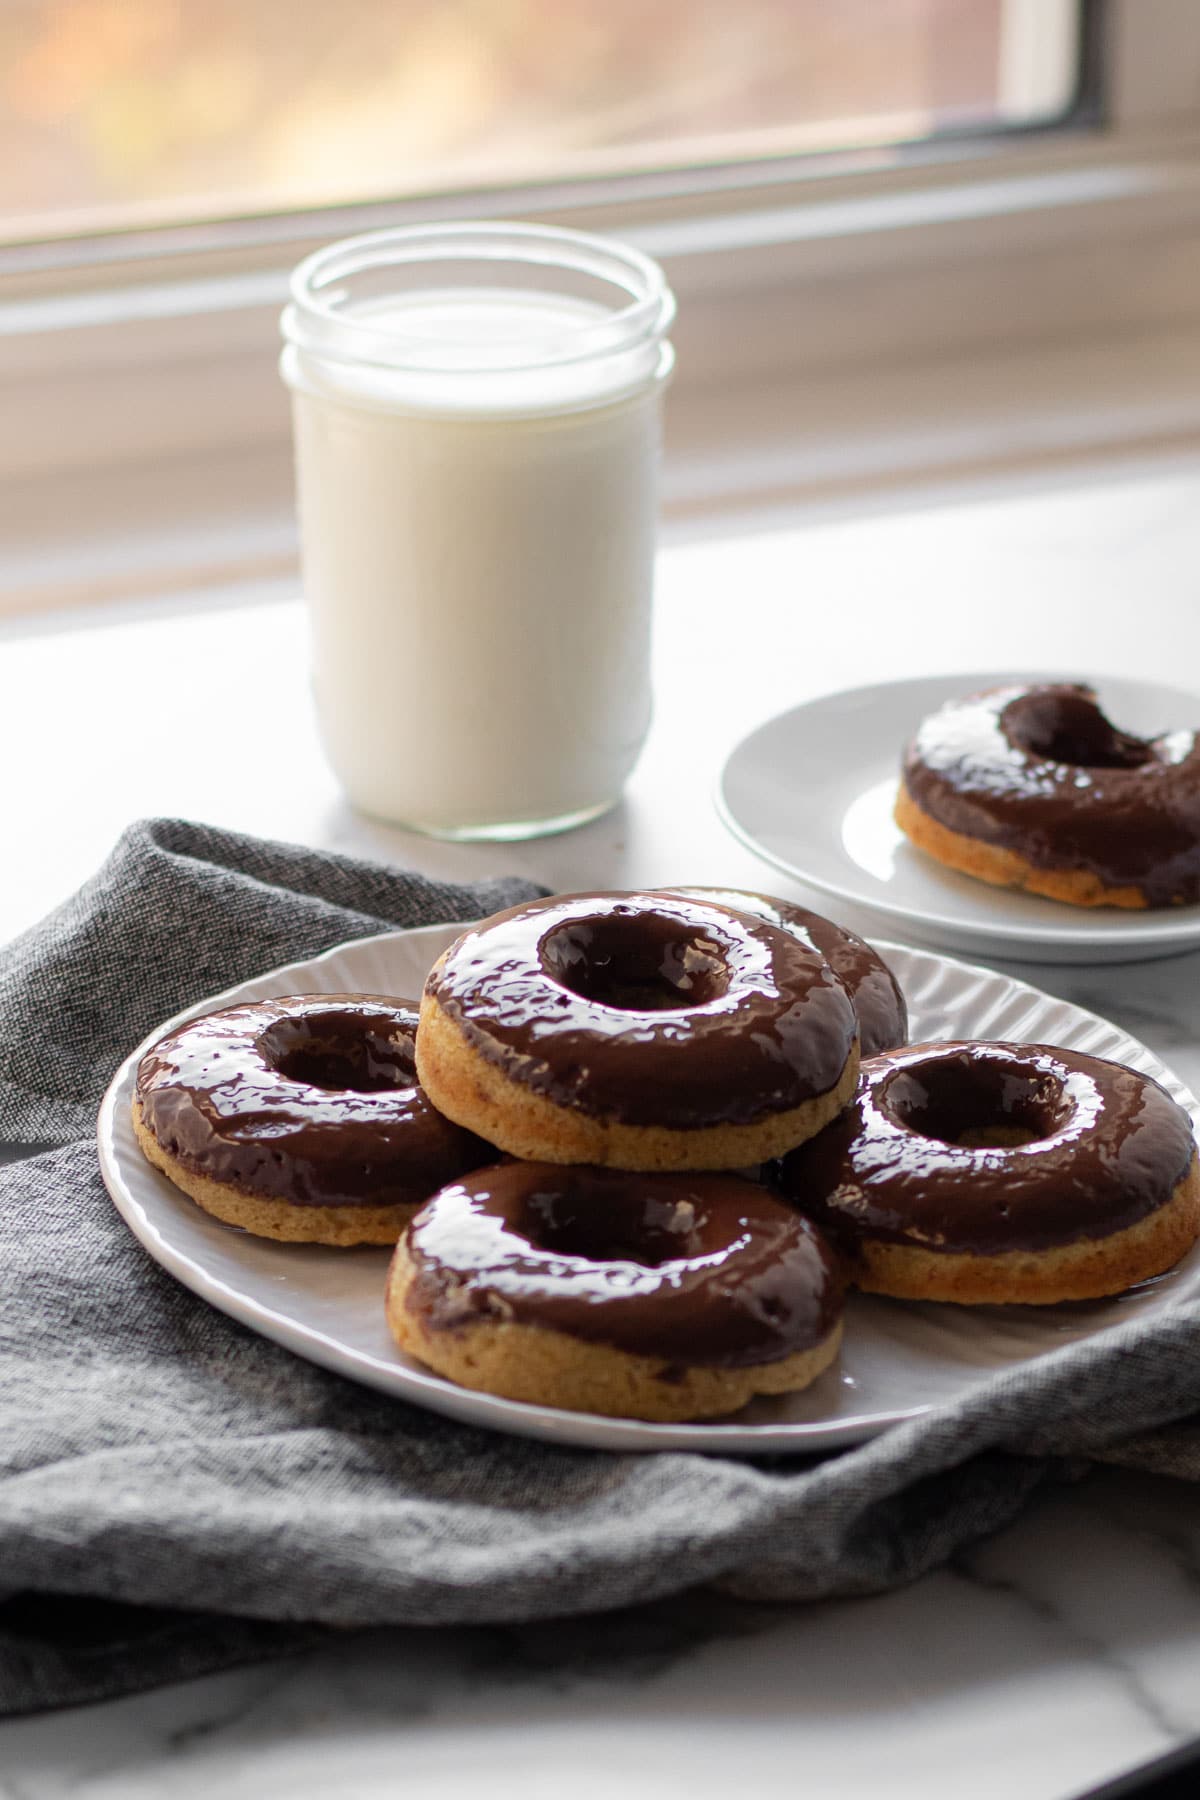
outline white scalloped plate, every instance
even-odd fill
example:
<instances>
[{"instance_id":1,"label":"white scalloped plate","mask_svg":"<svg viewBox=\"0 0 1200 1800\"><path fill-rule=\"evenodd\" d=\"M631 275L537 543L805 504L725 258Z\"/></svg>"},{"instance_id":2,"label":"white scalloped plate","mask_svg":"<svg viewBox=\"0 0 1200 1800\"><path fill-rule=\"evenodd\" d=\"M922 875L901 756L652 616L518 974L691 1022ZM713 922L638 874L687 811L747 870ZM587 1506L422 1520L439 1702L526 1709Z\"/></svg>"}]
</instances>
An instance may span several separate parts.
<instances>
[{"instance_id":1,"label":"white scalloped plate","mask_svg":"<svg viewBox=\"0 0 1200 1800\"><path fill-rule=\"evenodd\" d=\"M1143 960L1176 954L1200 946L1200 905L1145 911L1078 908L1019 891L995 887L942 866L910 843L892 819L901 752L921 720L949 699L1010 682L1064 678L1026 672L920 677L821 696L767 720L734 746L719 777L715 805L726 827L754 853L809 887L833 896L873 918L880 930L897 930L917 941L969 954L1069 963ZM1095 677L1101 704L1126 729L1146 735L1193 724L1200 715L1200 696L1176 688L1110 677Z\"/></svg>"},{"instance_id":2,"label":"white scalloped plate","mask_svg":"<svg viewBox=\"0 0 1200 1800\"><path fill-rule=\"evenodd\" d=\"M205 1215L142 1158L133 1136L129 1112L134 1074L144 1044L125 1061L106 1094L97 1125L101 1168L117 1209L151 1255L185 1285L244 1324L316 1363L420 1406L475 1424L555 1442L620 1450L679 1449L765 1453L818 1451L859 1441L961 1395L1004 1369L1141 1313L1158 1311L1200 1287L1200 1251L1194 1251L1175 1271L1115 1300L1054 1308L970 1308L907 1304L854 1294L849 1302L843 1351L837 1364L801 1395L756 1401L732 1419L672 1426L598 1417L509 1401L455 1387L396 1349L384 1324L382 1297L388 1252L274 1244L225 1226ZM965 1037L1046 1041L1123 1061L1156 1077L1197 1118L1196 1102L1173 1074L1145 1047L1113 1024L1007 976L899 945L880 944L908 997L914 1038ZM432 962L462 926L437 926L362 940L264 975L190 1009L181 1019L235 1002L301 992L373 992L415 997Z\"/></svg>"}]
</instances>

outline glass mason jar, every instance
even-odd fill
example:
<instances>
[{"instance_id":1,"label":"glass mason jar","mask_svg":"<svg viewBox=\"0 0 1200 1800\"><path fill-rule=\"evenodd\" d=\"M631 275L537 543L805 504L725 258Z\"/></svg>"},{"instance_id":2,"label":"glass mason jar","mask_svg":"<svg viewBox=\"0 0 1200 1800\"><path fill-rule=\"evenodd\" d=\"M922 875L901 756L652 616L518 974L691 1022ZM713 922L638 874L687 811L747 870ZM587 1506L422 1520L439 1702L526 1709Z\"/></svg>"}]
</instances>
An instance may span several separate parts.
<instances>
[{"instance_id":1,"label":"glass mason jar","mask_svg":"<svg viewBox=\"0 0 1200 1800\"><path fill-rule=\"evenodd\" d=\"M292 392L304 585L310 613L315 696L326 753L352 802L369 814L438 836L514 839L564 829L600 814L616 801L641 749L650 719L649 645L662 391L674 361L667 334L675 304L658 265L633 249L599 237L524 224L429 225L371 234L326 247L296 269L283 322L282 374Z\"/></svg>"}]
</instances>

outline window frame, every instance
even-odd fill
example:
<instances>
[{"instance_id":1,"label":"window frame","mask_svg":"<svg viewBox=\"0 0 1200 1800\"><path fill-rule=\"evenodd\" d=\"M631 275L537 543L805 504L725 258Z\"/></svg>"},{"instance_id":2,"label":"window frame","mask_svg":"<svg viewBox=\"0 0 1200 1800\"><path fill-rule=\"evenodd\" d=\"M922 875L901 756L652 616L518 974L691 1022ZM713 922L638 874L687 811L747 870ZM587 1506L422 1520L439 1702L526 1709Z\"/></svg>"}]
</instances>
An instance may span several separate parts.
<instances>
[{"instance_id":1,"label":"window frame","mask_svg":"<svg viewBox=\"0 0 1200 1800\"><path fill-rule=\"evenodd\" d=\"M827 159L787 159L204 225L0 252L0 411L21 425L0 437L0 532L17 552L0 584L0 612L290 567L287 407L275 370L277 319L290 267L314 245L365 226L468 216L514 216L619 234L662 259L681 303L666 473L668 516L765 495L922 477L944 466L956 431L964 463L984 454L980 441L997 422L988 387L1059 381L1068 438L1072 356L1150 341L1188 356L1200 329L1194 270L1200 262L1200 21L1189 0L1090 0L1084 52L1091 65L1071 129L1026 131ZM1200 407L1164 406L1163 355L1157 353L1147 398L1128 369L1106 427L1115 442L1200 427ZM1013 407L1001 408L1003 456L1019 459L1048 429L1040 413L1024 437ZM810 423L790 451L765 414L787 392ZM923 450L932 394L959 423ZM815 436L824 420L834 448L823 458ZM98 531L107 554L88 559ZM146 554L157 531L163 554Z\"/></svg>"}]
</instances>

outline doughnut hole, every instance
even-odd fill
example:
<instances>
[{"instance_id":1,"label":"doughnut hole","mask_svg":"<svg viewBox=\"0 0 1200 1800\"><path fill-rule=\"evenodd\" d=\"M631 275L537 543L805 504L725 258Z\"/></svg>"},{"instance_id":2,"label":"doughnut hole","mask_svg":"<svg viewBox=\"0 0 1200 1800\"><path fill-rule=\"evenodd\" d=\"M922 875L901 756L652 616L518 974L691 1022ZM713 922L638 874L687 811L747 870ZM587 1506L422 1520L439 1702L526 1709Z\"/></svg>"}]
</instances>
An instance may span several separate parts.
<instances>
[{"instance_id":1,"label":"doughnut hole","mask_svg":"<svg viewBox=\"0 0 1200 1800\"><path fill-rule=\"evenodd\" d=\"M328 1091L375 1092L412 1086L417 1081L412 1034L394 1035L355 1014L332 1009L325 1013L313 1013L302 1019L282 1018L269 1025L258 1040L259 1052L270 1067L287 1080Z\"/></svg>"},{"instance_id":2,"label":"doughnut hole","mask_svg":"<svg viewBox=\"0 0 1200 1800\"><path fill-rule=\"evenodd\" d=\"M959 1148L1017 1148L1048 1139L1065 1124L1072 1110L1061 1080L1048 1073L1032 1073L997 1060L950 1058L896 1071L879 1095L879 1104L892 1120L915 1134Z\"/></svg>"},{"instance_id":3,"label":"doughnut hole","mask_svg":"<svg viewBox=\"0 0 1200 1800\"><path fill-rule=\"evenodd\" d=\"M653 913L623 913L618 909L601 917L570 921L553 929L541 941L539 952L543 971L566 989L584 999L623 1010L648 1013L690 1010L722 998L729 988L730 974L725 947L714 933L684 927L677 918Z\"/></svg>"},{"instance_id":4,"label":"doughnut hole","mask_svg":"<svg viewBox=\"0 0 1200 1800\"><path fill-rule=\"evenodd\" d=\"M1088 769L1137 769L1155 760L1154 746L1148 741L1120 731L1110 722L1092 696L1082 693L1033 694L1015 701L1004 710L1004 728L1011 743L1036 758Z\"/></svg>"},{"instance_id":5,"label":"doughnut hole","mask_svg":"<svg viewBox=\"0 0 1200 1800\"><path fill-rule=\"evenodd\" d=\"M536 1248L555 1254L582 1258L590 1262L629 1262L649 1268L702 1255L701 1229L705 1215L686 1199L669 1200L651 1193L628 1192L628 1176L613 1184L600 1177L576 1174L570 1182L529 1194L519 1228Z\"/></svg>"}]
</instances>

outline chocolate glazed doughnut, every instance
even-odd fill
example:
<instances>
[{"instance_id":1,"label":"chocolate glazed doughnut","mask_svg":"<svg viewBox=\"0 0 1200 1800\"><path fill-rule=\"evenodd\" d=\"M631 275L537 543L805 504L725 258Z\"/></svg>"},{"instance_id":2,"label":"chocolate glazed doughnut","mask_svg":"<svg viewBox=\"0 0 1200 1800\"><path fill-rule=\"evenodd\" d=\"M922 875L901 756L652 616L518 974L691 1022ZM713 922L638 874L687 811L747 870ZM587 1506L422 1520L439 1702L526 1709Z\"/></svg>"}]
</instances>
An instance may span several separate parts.
<instances>
[{"instance_id":1,"label":"chocolate glazed doughnut","mask_svg":"<svg viewBox=\"0 0 1200 1800\"><path fill-rule=\"evenodd\" d=\"M899 985L885 962L864 939L823 916L791 902L750 891L700 887L684 887L663 891L694 899L707 900L753 916L794 935L824 955L845 986L859 1022L861 1056L865 1058L902 1045L907 1041L907 1006Z\"/></svg>"},{"instance_id":2,"label":"chocolate glazed doughnut","mask_svg":"<svg viewBox=\"0 0 1200 1800\"><path fill-rule=\"evenodd\" d=\"M186 1023L147 1050L139 1066L132 1109L135 1134L146 1157L204 1209L227 1223L270 1238L341 1245L394 1242L414 1211L438 1186L494 1157L494 1151L437 1113L416 1082L414 1049L416 1009L380 996L297 996L235 1006Z\"/></svg>"},{"instance_id":3,"label":"chocolate glazed doughnut","mask_svg":"<svg viewBox=\"0 0 1200 1800\"><path fill-rule=\"evenodd\" d=\"M844 986L823 956L789 932L712 903L659 894L600 893L566 896L516 907L466 931L436 964L425 986L417 1042L417 1067L426 1092L443 1113L517 1157L640 1169L721 1169L751 1166L801 1142L839 1112L852 1091L858 1061L857 1020Z\"/></svg>"},{"instance_id":4,"label":"chocolate glazed doughnut","mask_svg":"<svg viewBox=\"0 0 1200 1800\"><path fill-rule=\"evenodd\" d=\"M828 1247L810 1222L754 1184L729 1176L643 1175L580 1167L512 1163L478 1171L441 1191L419 1212L393 1258L387 1297L388 1324L400 1346L458 1384L520 1400L615 1416L675 1421L735 1411L754 1395L804 1388L834 1358L840 1338L843 1279Z\"/></svg>"},{"instance_id":5,"label":"chocolate glazed doughnut","mask_svg":"<svg viewBox=\"0 0 1200 1800\"><path fill-rule=\"evenodd\" d=\"M1001 687L948 704L922 724L906 752L895 817L912 842L946 865L996 885L1015 886L1082 906L1161 907L1200 901L1200 745L1192 731L1176 731L1148 740L1118 730L1101 712L1093 689L1072 683Z\"/></svg>"},{"instance_id":6,"label":"chocolate glazed doughnut","mask_svg":"<svg viewBox=\"0 0 1200 1800\"><path fill-rule=\"evenodd\" d=\"M913 1046L863 1063L856 1099L840 1119L784 1160L779 1179L782 1192L826 1228L851 1259L852 1278L866 1290L914 1299L1042 1304L1110 1295L1173 1266L1200 1234L1200 1183L1191 1120L1157 1082L1122 1065L1057 1048L999 1043L948 1042Z\"/></svg>"}]
</instances>

